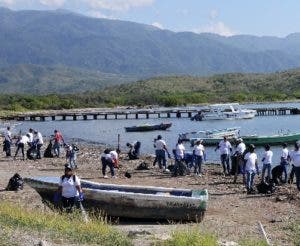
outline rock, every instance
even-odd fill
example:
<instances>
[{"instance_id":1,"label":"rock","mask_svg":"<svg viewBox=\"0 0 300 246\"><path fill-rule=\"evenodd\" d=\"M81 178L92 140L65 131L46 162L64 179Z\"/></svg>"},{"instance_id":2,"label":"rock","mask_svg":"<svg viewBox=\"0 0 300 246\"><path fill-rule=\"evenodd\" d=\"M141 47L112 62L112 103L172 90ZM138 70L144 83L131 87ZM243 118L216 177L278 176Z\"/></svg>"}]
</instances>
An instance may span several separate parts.
<instances>
[{"instance_id":1,"label":"rock","mask_svg":"<svg viewBox=\"0 0 300 246\"><path fill-rule=\"evenodd\" d=\"M145 230L136 230L132 231L129 231L128 233L128 237L133 238L134 238L140 235L151 235L151 233Z\"/></svg>"},{"instance_id":2,"label":"rock","mask_svg":"<svg viewBox=\"0 0 300 246\"><path fill-rule=\"evenodd\" d=\"M49 246L51 245L47 242L48 241L43 240L39 241L40 242L36 245L39 246Z\"/></svg>"}]
</instances>

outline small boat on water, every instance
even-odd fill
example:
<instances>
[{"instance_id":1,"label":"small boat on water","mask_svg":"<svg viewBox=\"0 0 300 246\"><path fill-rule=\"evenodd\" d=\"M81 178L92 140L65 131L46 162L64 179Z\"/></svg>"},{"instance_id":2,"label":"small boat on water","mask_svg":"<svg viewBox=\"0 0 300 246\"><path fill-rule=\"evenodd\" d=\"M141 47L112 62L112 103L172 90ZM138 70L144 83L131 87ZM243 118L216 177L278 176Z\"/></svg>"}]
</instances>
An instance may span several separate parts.
<instances>
[{"instance_id":1,"label":"small boat on water","mask_svg":"<svg viewBox=\"0 0 300 246\"><path fill-rule=\"evenodd\" d=\"M196 132L191 132L179 134L179 139L183 141L189 141L192 139L197 139L216 138L222 138L225 136L230 137L228 138L238 137L240 129L240 127L233 127L231 128L217 129L200 131Z\"/></svg>"},{"instance_id":2,"label":"small boat on water","mask_svg":"<svg viewBox=\"0 0 300 246\"><path fill-rule=\"evenodd\" d=\"M210 105L207 110L203 110L201 111L197 114L192 117L191 120L201 121L204 120L225 120L242 119L250 119L254 118L256 114L256 110L246 109L242 109L240 105L237 103L232 103L230 104L218 104Z\"/></svg>"},{"instance_id":3,"label":"small boat on water","mask_svg":"<svg viewBox=\"0 0 300 246\"><path fill-rule=\"evenodd\" d=\"M109 216L114 217L136 218L143 219L165 219L172 220L195 221L201 221L207 208L208 194L207 190L197 190L168 188L148 186L138 186L122 185L98 183L89 181L81 180L81 184L85 195L85 199L83 203L84 207L88 210L103 213ZM57 191L59 179L58 177L33 177L31 178L25 178L25 182L37 191L42 198L48 202L52 202L54 193Z\"/></svg>"},{"instance_id":4,"label":"small boat on water","mask_svg":"<svg viewBox=\"0 0 300 246\"><path fill-rule=\"evenodd\" d=\"M283 143L293 144L297 141L300 140L300 133L288 133L286 134L277 134L268 136L258 135L251 135L241 136L239 137L243 139L243 141L246 145L253 144L256 146L263 146L267 144L272 145L280 145ZM192 147L199 139L203 140L204 145L211 146L216 145L224 138L192 138L190 140ZM237 138L235 137L228 137L228 140L233 144L235 143Z\"/></svg>"},{"instance_id":5,"label":"small boat on water","mask_svg":"<svg viewBox=\"0 0 300 246\"><path fill-rule=\"evenodd\" d=\"M148 131L161 130L165 130L169 129L172 125L172 123L162 123L160 124L146 124L135 126L129 127L125 127L126 132L139 132Z\"/></svg>"}]
</instances>

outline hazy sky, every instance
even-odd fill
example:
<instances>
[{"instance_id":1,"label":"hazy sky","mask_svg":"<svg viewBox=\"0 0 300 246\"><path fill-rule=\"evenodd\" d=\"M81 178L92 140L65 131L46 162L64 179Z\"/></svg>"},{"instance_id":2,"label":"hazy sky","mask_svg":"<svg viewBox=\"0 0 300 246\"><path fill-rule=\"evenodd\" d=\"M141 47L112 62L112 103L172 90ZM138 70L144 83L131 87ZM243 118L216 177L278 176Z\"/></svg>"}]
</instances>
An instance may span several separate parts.
<instances>
[{"instance_id":1,"label":"hazy sky","mask_svg":"<svg viewBox=\"0 0 300 246\"><path fill-rule=\"evenodd\" d=\"M176 31L212 32L227 36L238 34L269 35L282 37L294 32L300 32L300 0L0 0L0 6L6 7L17 10L24 9L36 9L43 10L60 8L99 18L107 18L125 20L154 25L160 28Z\"/></svg>"}]
</instances>

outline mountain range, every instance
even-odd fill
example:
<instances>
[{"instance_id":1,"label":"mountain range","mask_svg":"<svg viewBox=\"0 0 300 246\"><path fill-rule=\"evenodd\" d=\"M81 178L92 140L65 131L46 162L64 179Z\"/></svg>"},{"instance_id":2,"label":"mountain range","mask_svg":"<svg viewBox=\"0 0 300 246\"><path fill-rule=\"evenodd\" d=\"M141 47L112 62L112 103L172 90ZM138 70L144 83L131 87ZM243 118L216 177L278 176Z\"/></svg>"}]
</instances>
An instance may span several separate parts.
<instances>
[{"instance_id":1,"label":"mountain range","mask_svg":"<svg viewBox=\"0 0 300 246\"><path fill-rule=\"evenodd\" d=\"M45 90L36 89L36 93L45 92L67 92L68 88L73 87L72 91L81 91L98 89L111 83L122 83L132 80L164 75L182 75L205 76L215 74L234 72L245 73L264 73L300 67L300 33L295 33L283 38L273 37L259 37L247 35L241 35L226 37L208 33L200 34L189 32L174 32L157 28L153 26L125 21L93 18L65 11L13 11L6 8L0 8L0 84L14 84L14 88L21 89L8 89L7 92L23 92L19 83L30 87L42 80L38 71L44 70L43 74L47 74L50 68L52 72L52 78L43 80ZM60 78L67 77L72 73L76 79L72 86L73 79L69 79L69 87L59 87L65 82ZM30 76L20 76L16 80L15 71L24 70L24 65ZM108 74L111 79L103 84L103 74ZM88 86L80 87L80 81L88 81ZM54 76L55 72L62 76ZM79 89L73 90L78 85Z\"/></svg>"}]
</instances>

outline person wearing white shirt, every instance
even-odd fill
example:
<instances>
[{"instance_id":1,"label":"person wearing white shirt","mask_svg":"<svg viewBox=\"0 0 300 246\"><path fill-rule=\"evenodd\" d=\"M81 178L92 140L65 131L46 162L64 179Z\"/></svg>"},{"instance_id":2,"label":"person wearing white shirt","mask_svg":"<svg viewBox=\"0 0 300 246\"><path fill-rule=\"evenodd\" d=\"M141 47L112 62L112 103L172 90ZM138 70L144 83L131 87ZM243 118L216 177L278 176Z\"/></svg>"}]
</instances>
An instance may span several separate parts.
<instances>
[{"instance_id":1,"label":"person wearing white shirt","mask_svg":"<svg viewBox=\"0 0 300 246\"><path fill-rule=\"evenodd\" d=\"M101 157L102 167L102 173L104 178L106 179L109 177L106 175L106 171L107 165L110 169L111 175L112 178L116 178L114 169L113 160L113 156L111 154L111 150L109 149L105 149L104 152Z\"/></svg>"},{"instance_id":2,"label":"person wearing white shirt","mask_svg":"<svg viewBox=\"0 0 300 246\"><path fill-rule=\"evenodd\" d=\"M254 180L256 173L259 174L258 163L257 159L258 161L257 155L255 152L255 147L252 143L249 147L249 152L245 155L244 160L245 158L245 164L246 178L246 182L247 194L250 194L254 192L253 186Z\"/></svg>"},{"instance_id":3,"label":"person wearing white shirt","mask_svg":"<svg viewBox=\"0 0 300 246\"><path fill-rule=\"evenodd\" d=\"M34 133L34 141L36 142L37 146L37 159L41 159L41 149L43 145L44 141L43 143L43 138L41 133L35 130Z\"/></svg>"},{"instance_id":4,"label":"person wearing white shirt","mask_svg":"<svg viewBox=\"0 0 300 246\"><path fill-rule=\"evenodd\" d=\"M293 164L293 170L295 174L296 178L296 185L298 190L300 191L300 142L298 141L295 145L295 150L290 153L290 158Z\"/></svg>"},{"instance_id":5,"label":"person wearing white shirt","mask_svg":"<svg viewBox=\"0 0 300 246\"><path fill-rule=\"evenodd\" d=\"M203 145L201 140L199 140L195 143L197 144L194 146L193 152L195 163L195 167L194 172L195 174L200 176L202 173L202 164L204 159L205 149Z\"/></svg>"},{"instance_id":6,"label":"person wearing white shirt","mask_svg":"<svg viewBox=\"0 0 300 246\"><path fill-rule=\"evenodd\" d=\"M289 151L287 147L287 145L285 142L282 146L282 148L283 146L280 160L280 164L282 167L284 175L284 179L283 182L286 183L287 181L288 174L289 162Z\"/></svg>"},{"instance_id":7,"label":"person wearing white shirt","mask_svg":"<svg viewBox=\"0 0 300 246\"><path fill-rule=\"evenodd\" d=\"M265 151L262 159L263 165L262 171L262 175L261 182L264 182L265 180L265 173L267 170L267 178L268 182L269 182L271 178L271 174L272 162L273 153L270 149L270 145L266 145L265 147Z\"/></svg>"},{"instance_id":8,"label":"person wearing white shirt","mask_svg":"<svg viewBox=\"0 0 300 246\"><path fill-rule=\"evenodd\" d=\"M29 140L29 134L25 134L27 135L24 135L20 137L19 138L17 142L17 148L14 158L15 159L20 149L21 149L22 156L22 160L25 160L24 149L25 144L28 144Z\"/></svg>"},{"instance_id":9,"label":"person wearing white shirt","mask_svg":"<svg viewBox=\"0 0 300 246\"><path fill-rule=\"evenodd\" d=\"M6 131L4 133L4 147L3 149L6 153L6 157L10 157L11 155L11 149L12 137L10 129L10 127L9 125L6 129Z\"/></svg>"},{"instance_id":10,"label":"person wearing white shirt","mask_svg":"<svg viewBox=\"0 0 300 246\"><path fill-rule=\"evenodd\" d=\"M238 145L236 147L236 151L234 155L236 156L236 165L234 175L234 179L233 183L236 183L239 171L241 171L243 176L243 182L245 185L245 180L244 163L244 154L246 150L246 146L242 138L238 138L237 141Z\"/></svg>"},{"instance_id":11,"label":"person wearing white shirt","mask_svg":"<svg viewBox=\"0 0 300 246\"><path fill-rule=\"evenodd\" d=\"M175 158L175 163L173 172L172 176L176 177L179 173L180 175L180 170L179 170L181 165L185 165L181 162L184 160L185 154L185 148L181 140L179 139L176 145L176 147L173 151Z\"/></svg>"},{"instance_id":12,"label":"person wearing white shirt","mask_svg":"<svg viewBox=\"0 0 300 246\"><path fill-rule=\"evenodd\" d=\"M28 133L25 135L27 135L29 140L28 139L28 144L30 147L33 143L34 139L34 133L33 135L34 132L32 128L30 128Z\"/></svg>"},{"instance_id":13,"label":"person wearing white shirt","mask_svg":"<svg viewBox=\"0 0 300 246\"><path fill-rule=\"evenodd\" d=\"M215 151L219 149L220 153L220 157L223 168L224 175L229 175L230 173L230 164L229 160L230 154L232 151L232 147L229 141L228 141L226 136L225 135L222 141L220 141L220 142L216 148Z\"/></svg>"},{"instance_id":14,"label":"person wearing white shirt","mask_svg":"<svg viewBox=\"0 0 300 246\"><path fill-rule=\"evenodd\" d=\"M56 203L58 199L57 195L61 195L63 208L69 213L72 212L74 206L75 204L78 209L80 208L80 202L83 201L83 195L81 186L80 179L74 174L73 169L70 164L66 164L65 167L65 171L64 175L60 178L58 192L54 198L54 199Z\"/></svg>"},{"instance_id":15,"label":"person wearing white shirt","mask_svg":"<svg viewBox=\"0 0 300 246\"><path fill-rule=\"evenodd\" d=\"M156 140L154 146L155 144L156 151L155 151L158 164L159 164L159 168L162 169L162 167L165 171L169 171L166 166L167 165L166 156L166 152L170 158L170 155L167 148L166 143L162 138L161 134L160 136L159 134Z\"/></svg>"}]
</instances>

